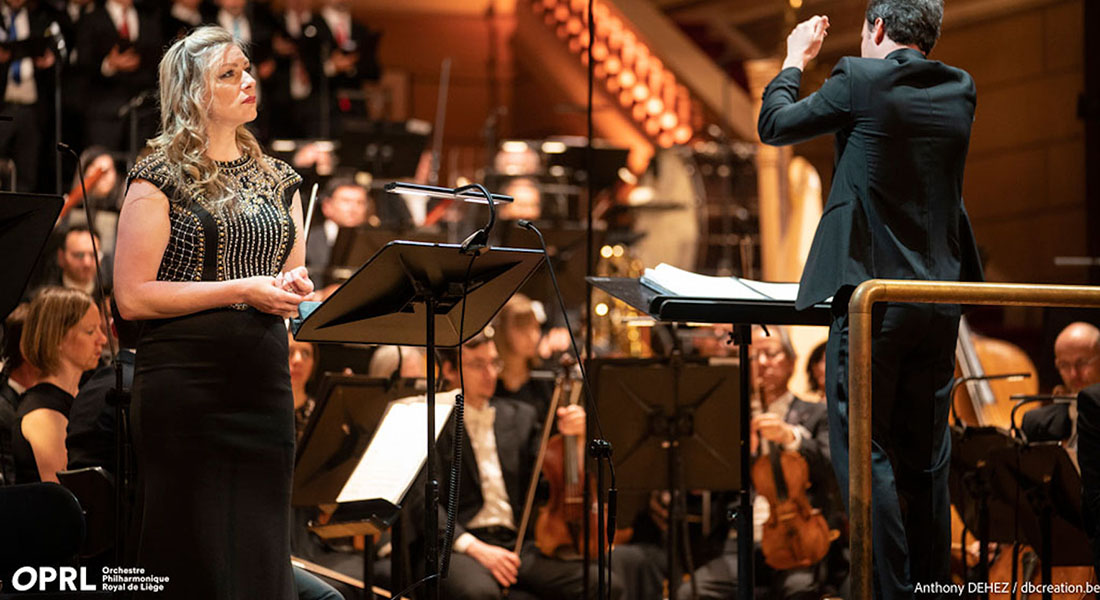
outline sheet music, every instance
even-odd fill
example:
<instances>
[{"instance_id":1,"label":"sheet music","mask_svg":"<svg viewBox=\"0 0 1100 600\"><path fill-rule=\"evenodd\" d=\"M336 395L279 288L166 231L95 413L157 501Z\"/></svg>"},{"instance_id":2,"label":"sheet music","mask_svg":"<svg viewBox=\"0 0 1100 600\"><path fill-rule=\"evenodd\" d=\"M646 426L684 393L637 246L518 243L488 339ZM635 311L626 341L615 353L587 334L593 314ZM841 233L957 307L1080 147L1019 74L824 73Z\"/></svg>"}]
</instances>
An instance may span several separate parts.
<instances>
[{"instance_id":1,"label":"sheet music","mask_svg":"<svg viewBox=\"0 0 1100 600\"><path fill-rule=\"evenodd\" d=\"M707 276L680 269L663 263L652 269L646 269L641 281L645 285L660 292L689 297L732 299L737 300L762 300L793 301L797 298L799 283L784 283L764 282L732 277L721 277Z\"/></svg>"},{"instance_id":2,"label":"sheet music","mask_svg":"<svg viewBox=\"0 0 1100 600\"><path fill-rule=\"evenodd\" d=\"M367 449L337 498L338 503L377 499L383 499L398 506L426 460L426 431L427 405L422 396L391 402ZM453 407L453 400L442 399L437 396L435 410L436 428L435 435L437 439L448 419Z\"/></svg>"}]
</instances>

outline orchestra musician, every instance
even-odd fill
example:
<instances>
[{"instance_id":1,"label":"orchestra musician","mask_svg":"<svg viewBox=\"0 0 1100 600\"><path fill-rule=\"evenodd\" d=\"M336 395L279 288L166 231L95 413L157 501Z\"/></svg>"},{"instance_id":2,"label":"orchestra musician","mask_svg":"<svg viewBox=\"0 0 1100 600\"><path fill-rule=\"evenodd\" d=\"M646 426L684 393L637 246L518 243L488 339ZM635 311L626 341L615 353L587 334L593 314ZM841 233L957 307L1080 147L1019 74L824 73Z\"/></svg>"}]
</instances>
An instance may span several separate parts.
<instances>
[{"instance_id":1,"label":"orchestra musician","mask_svg":"<svg viewBox=\"0 0 1100 600\"><path fill-rule=\"evenodd\" d=\"M939 36L943 12L943 0L869 0L861 30L861 57L843 57L819 90L798 101L802 70L818 55L830 26L828 17L818 15L798 25L789 36L783 69L765 89L758 124L761 141L774 145L795 144L824 134L835 134L837 162L831 190L804 269L796 305L799 310L833 297L833 315L827 347L826 373L832 460L844 499L848 503L848 300L855 286L871 278L965 281L982 279L979 257L960 194L976 100L975 85L969 73L927 58ZM960 310L957 305L891 304L880 307L873 316L872 505L875 597L886 599L914 597L914 583L950 582L950 509L947 474L950 456L947 417Z\"/></svg>"},{"instance_id":2,"label":"orchestra musician","mask_svg":"<svg viewBox=\"0 0 1100 600\"><path fill-rule=\"evenodd\" d=\"M300 176L282 161L266 156L245 125L256 118L255 85L246 54L226 29L202 26L166 50L160 68L161 134L149 142L154 151L132 169L119 223L116 260L116 299L123 318L145 321L136 354L132 417L142 502L136 564L149 574L170 577L158 598L210 599L248 597L289 600L295 596L290 559L290 491L295 439L294 410L284 321L314 289L305 271Z\"/></svg>"},{"instance_id":3,"label":"orchestra musician","mask_svg":"<svg viewBox=\"0 0 1100 600\"><path fill-rule=\"evenodd\" d=\"M1075 395L1088 386L1100 383L1100 329L1086 322L1074 322L1063 329L1056 338L1054 346L1055 363L1063 384L1054 388L1054 394ZM1067 441L1071 450L1076 449L1077 406L1070 404L1049 404L1024 413L1020 425L1021 430L1029 441Z\"/></svg>"},{"instance_id":4,"label":"orchestra musician","mask_svg":"<svg viewBox=\"0 0 1100 600\"><path fill-rule=\"evenodd\" d=\"M786 329L781 327L769 328L771 335L766 335L760 327L754 325L751 349L754 387L758 390L760 405L750 424L750 449L757 455L762 440L776 444L779 449L797 452L805 459L810 471L809 495L813 506L823 512L832 527L840 526L843 516L835 478L829 466L829 441L827 411L824 403L809 402L794 395L788 387L797 358ZM763 565L763 556L756 558L757 571L763 576L757 580L757 585L767 591L767 598L788 599L816 599L829 592L836 593L839 582L829 580L827 573L831 564L777 571ZM697 598L704 600L718 600L735 597L737 593L737 544L735 538L729 538L722 555L699 567L694 574ZM756 495L753 508L755 537L759 549L762 525L768 519L770 507L764 495ZM691 600L692 594L691 583L685 582L679 585L675 597L679 600ZM839 544L825 561L834 562L841 549ZM844 569L831 569L838 573Z\"/></svg>"},{"instance_id":5,"label":"orchestra musician","mask_svg":"<svg viewBox=\"0 0 1100 600\"><path fill-rule=\"evenodd\" d=\"M501 598L504 587L511 589L510 598L526 594L544 598L574 599L582 596L583 574L581 561L547 557L540 553L529 535L519 555L513 552L527 489L541 440L542 418L532 407L523 402L493 397L501 365L494 341L482 331L463 346L462 373L465 385L465 442L460 466L461 490L457 506L457 520L449 574L441 583L442 595L449 598ZM452 418L444 428L439 441L441 467L441 490L448 490L455 424ZM585 413L581 406L571 406L558 414L557 429L564 434L584 436L585 432ZM447 381L457 383L459 379L457 349L442 349L441 353L441 372ZM440 524L445 522L445 492L441 495ZM623 591L613 580L612 597L619 598ZM594 564L590 581L597 581ZM591 596L595 597L595 584L590 587Z\"/></svg>"}]
</instances>

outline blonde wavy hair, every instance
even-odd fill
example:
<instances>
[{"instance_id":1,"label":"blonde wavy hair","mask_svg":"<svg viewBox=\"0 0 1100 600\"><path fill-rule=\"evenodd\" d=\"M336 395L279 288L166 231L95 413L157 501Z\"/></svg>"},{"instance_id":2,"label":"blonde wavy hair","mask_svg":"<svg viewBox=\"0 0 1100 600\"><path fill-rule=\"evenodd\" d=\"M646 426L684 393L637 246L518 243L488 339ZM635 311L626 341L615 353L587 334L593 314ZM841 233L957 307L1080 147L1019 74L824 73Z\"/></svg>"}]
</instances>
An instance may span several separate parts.
<instances>
[{"instance_id":1,"label":"blonde wavy hair","mask_svg":"<svg viewBox=\"0 0 1100 600\"><path fill-rule=\"evenodd\" d=\"M164 152L172 169L172 180L182 197L172 201L202 197L217 211L232 206L236 197L232 182L223 173L216 162L207 156L208 140L207 130L213 105L212 89L215 63L229 46L235 44L247 53L226 29L216 26L203 26L195 29L188 35L174 42L164 55L159 66L159 92L161 108L161 129L158 136L149 141L150 148ZM270 177L275 177L274 171L262 158L263 152L257 140L245 126L241 124L236 131L236 143L243 155L253 158Z\"/></svg>"}]
</instances>

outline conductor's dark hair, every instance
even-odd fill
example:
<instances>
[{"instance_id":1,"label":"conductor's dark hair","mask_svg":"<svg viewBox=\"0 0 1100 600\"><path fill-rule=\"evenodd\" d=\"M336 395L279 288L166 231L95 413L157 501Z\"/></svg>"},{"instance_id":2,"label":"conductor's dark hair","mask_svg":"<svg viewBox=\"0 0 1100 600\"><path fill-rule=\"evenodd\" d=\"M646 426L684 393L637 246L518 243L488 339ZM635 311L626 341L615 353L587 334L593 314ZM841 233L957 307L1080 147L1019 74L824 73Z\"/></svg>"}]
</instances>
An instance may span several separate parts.
<instances>
[{"instance_id":1,"label":"conductor's dark hair","mask_svg":"<svg viewBox=\"0 0 1100 600\"><path fill-rule=\"evenodd\" d=\"M904 45L916 45L926 55L930 53L940 34L943 15L943 0L869 0L866 12L866 17L869 27L873 26L877 19L882 19L887 36L896 43Z\"/></svg>"}]
</instances>

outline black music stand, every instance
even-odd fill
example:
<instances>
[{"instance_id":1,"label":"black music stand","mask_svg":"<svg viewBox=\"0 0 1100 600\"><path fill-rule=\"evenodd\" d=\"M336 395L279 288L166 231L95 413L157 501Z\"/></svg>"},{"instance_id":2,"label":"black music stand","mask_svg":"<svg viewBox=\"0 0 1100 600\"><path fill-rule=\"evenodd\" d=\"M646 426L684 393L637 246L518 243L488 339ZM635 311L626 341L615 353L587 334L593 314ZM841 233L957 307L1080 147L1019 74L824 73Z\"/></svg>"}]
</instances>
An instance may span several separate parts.
<instances>
[{"instance_id":1,"label":"black music stand","mask_svg":"<svg viewBox=\"0 0 1100 600\"><path fill-rule=\"evenodd\" d=\"M439 484L435 471L435 347L456 347L478 334L543 261L542 253L534 250L495 248L476 254L464 254L460 245L396 241L388 243L322 304L304 303L300 306L301 318L292 323L296 338L303 341L322 342L367 343L426 347L428 455L425 490L425 556L427 596L438 598L438 500Z\"/></svg>"},{"instance_id":2,"label":"black music stand","mask_svg":"<svg viewBox=\"0 0 1100 600\"><path fill-rule=\"evenodd\" d=\"M748 348L751 343L751 324L784 325L828 325L831 319L830 307L823 303L798 311L793 300L748 300L681 296L650 288L637 279L628 278L588 277L588 281L593 285L657 320L667 322L694 322L732 324L734 328L731 341L738 346L740 375L739 380L739 414L734 426L738 432L748 432L750 427L749 385L750 381ZM741 477L739 490L740 508L737 518L738 538L738 597L742 600L752 600L754 591L753 524L749 477ZM740 473L750 473L748 438L742 435L739 440Z\"/></svg>"},{"instance_id":3,"label":"black music stand","mask_svg":"<svg viewBox=\"0 0 1100 600\"><path fill-rule=\"evenodd\" d=\"M384 500L369 500L341 503L335 501L358 464L380 423L389 401L423 393L423 382L328 373L323 377L317 396L318 400L297 446L292 505L298 507L315 507L319 505L337 503L337 508L325 525L311 524L310 530L324 539L363 535L374 537L391 528L394 536L394 586L398 590L403 587L403 572L401 555L398 550L401 538L400 513L401 507ZM372 598L373 560L373 544L365 544L363 558L364 597Z\"/></svg>"},{"instance_id":4,"label":"black music stand","mask_svg":"<svg viewBox=\"0 0 1100 600\"><path fill-rule=\"evenodd\" d=\"M982 581L989 581L989 560L988 549L991 542L1007 543L1013 541L1012 526L999 519L995 535L991 527L990 518L991 487L989 458L996 451L1015 448L1019 442L1008 435L1004 431L994 427L980 427L952 426L950 432L952 437L951 448L952 454L949 475L949 486L951 501L956 507L967 530L976 533L980 541L978 579ZM982 593L979 597L986 598L989 593ZM965 557L965 545L962 550Z\"/></svg>"},{"instance_id":5,"label":"black music stand","mask_svg":"<svg viewBox=\"0 0 1100 600\"><path fill-rule=\"evenodd\" d=\"M702 361L687 361L676 355L666 359L598 359L590 361L588 368L600 414L613 415L613 419L604 419L606 440L618 450L615 463L619 490L655 490L654 470L663 460L666 464L667 486L671 498L667 555L669 581L680 582L680 563L677 558L680 546L687 544L682 498L688 489L735 490L741 487L739 429L729 427L730 400L739 396L741 372L735 365L711 366Z\"/></svg>"},{"instance_id":6,"label":"black music stand","mask_svg":"<svg viewBox=\"0 0 1100 600\"><path fill-rule=\"evenodd\" d=\"M20 301L40 255L47 242L64 202L60 196L48 195L0 192L0 256L6 257L0 263L0 279L6 282L0 289L0 321L6 318Z\"/></svg>"},{"instance_id":7,"label":"black music stand","mask_svg":"<svg viewBox=\"0 0 1100 600\"><path fill-rule=\"evenodd\" d=\"M990 520L1012 531L1016 516L1025 542L1038 550L1042 568L1043 581L1050 582L1052 566L1092 565L1092 554L1083 526L1080 476L1064 448L1056 442L1018 444L1013 447L996 450L989 455L991 499L990 504ZM1043 600L1050 600L1052 591L1049 587L1043 587ZM1058 542L1057 546L1052 543L1055 538Z\"/></svg>"}]
</instances>

